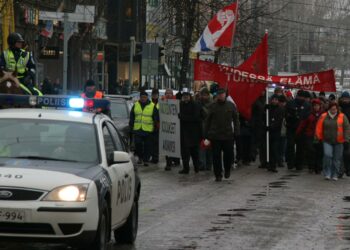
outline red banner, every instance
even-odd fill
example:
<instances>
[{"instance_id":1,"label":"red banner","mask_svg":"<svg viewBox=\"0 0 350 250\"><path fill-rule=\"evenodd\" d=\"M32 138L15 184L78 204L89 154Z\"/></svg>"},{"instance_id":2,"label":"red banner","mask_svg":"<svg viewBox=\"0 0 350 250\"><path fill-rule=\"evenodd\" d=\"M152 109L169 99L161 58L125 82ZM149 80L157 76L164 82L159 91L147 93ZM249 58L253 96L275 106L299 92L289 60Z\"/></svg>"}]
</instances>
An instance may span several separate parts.
<instances>
[{"instance_id":1,"label":"red banner","mask_svg":"<svg viewBox=\"0 0 350 250\"><path fill-rule=\"evenodd\" d=\"M194 80L205 80L218 82L221 87L228 87L229 93L237 104L238 109L243 116L249 119L252 105L265 88L267 84L274 84L291 88L296 88L311 91L335 92L336 90L334 70L330 70L293 76L269 76L263 73L261 67L259 71L261 65L257 64L259 58L251 60L254 55L246 61L246 62L237 68L220 65L204 61L197 60L195 61ZM255 66L255 70L251 68Z\"/></svg>"},{"instance_id":2,"label":"red banner","mask_svg":"<svg viewBox=\"0 0 350 250\"><path fill-rule=\"evenodd\" d=\"M335 77L334 70L330 70L305 74L290 76L269 76L261 74L253 73L250 71L241 70L239 67L235 68L221 65L199 60L195 60L195 69L194 80L200 80L215 81L224 84L228 83L229 85L243 82L247 83L252 82L255 84L274 84L290 88L294 88L312 91L336 92Z\"/></svg>"},{"instance_id":3,"label":"red banner","mask_svg":"<svg viewBox=\"0 0 350 250\"><path fill-rule=\"evenodd\" d=\"M316 91L321 92L319 91L330 92L336 92L335 75L334 70L329 70L325 71L298 75L294 76L269 76L267 80L269 82L271 82L281 86L284 86L290 88L296 88L311 91Z\"/></svg>"}]
</instances>

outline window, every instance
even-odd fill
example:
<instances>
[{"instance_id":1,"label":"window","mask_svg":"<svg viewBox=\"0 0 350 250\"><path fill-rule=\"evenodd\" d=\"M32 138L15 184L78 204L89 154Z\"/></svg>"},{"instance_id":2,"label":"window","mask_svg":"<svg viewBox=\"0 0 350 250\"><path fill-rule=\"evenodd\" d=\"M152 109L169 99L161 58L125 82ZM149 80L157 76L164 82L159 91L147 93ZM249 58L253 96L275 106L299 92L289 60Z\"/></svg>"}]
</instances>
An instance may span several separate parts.
<instances>
[{"instance_id":1,"label":"window","mask_svg":"<svg viewBox=\"0 0 350 250\"><path fill-rule=\"evenodd\" d=\"M117 151L126 151L126 148L124 144L121 139L119 134L115 128L111 123L107 123L107 125L111 133L111 135L114 141L116 148Z\"/></svg>"},{"instance_id":2,"label":"window","mask_svg":"<svg viewBox=\"0 0 350 250\"><path fill-rule=\"evenodd\" d=\"M152 7L158 7L159 3L159 0L149 0L149 5Z\"/></svg>"},{"instance_id":3,"label":"window","mask_svg":"<svg viewBox=\"0 0 350 250\"><path fill-rule=\"evenodd\" d=\"M20 119L0 119L0 157L21 158L45 158L55 160L78 162L98 162L98 152L94 125L90 124L67 122L42 120Z\"/></svg>"},{"instance_id":4,"label":"window","mask_svg":"<svg viewBox=\"0 0 350 250\"><path fill-rule=\"evenodd\" d=\"M103 127L104 144L105 144L106 155L108 162L112 160L113 156L113 153L116 149L111 135L107 126L105 124Z\"/></svg>"}]
</instances>

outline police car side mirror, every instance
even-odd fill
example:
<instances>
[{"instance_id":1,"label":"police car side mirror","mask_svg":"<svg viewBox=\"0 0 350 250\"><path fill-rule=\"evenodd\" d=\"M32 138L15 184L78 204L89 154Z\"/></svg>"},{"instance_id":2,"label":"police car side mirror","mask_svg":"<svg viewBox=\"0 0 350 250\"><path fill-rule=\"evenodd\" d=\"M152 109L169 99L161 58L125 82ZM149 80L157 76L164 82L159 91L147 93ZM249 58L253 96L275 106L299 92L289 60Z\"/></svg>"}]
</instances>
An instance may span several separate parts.
<instances>
[{"instance_id":1,"label":"police car side mirror","mask_svg":"<svg viewBox=\"0 0 350 250\"><path fill-rule=\"evenodd\" d=\"M114 164L118 164L129 163L131 159L130 158L129 154L125 152L121 151L114 151L113 154L113 162Z\"/></svg>"}]
</instances>

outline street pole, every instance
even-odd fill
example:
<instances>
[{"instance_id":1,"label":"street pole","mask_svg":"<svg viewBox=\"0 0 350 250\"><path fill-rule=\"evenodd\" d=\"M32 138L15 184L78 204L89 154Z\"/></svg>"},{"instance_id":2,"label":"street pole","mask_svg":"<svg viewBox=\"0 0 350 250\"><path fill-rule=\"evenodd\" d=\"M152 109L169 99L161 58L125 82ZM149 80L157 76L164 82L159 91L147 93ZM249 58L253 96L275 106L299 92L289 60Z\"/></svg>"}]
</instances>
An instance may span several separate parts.
<instances>
[{"instance_id":1,"label":"street pole","mask_svg":"<svg viewBox=\"0 0 350 250\"><path fill-rule=\"evenodd\" d=\"M132 36L130 38L130 51L129 68L129 83L131 87L132 85L132 76L133 62L134 50L135 42L135 38L136 37Z\"/></svg>"},{"instance_id":2,"label":"street pole","mask_svg":"<svg viewBox=\"0 0 350 250\"><path fill-rule=\"evenodd\" d=\"M289 34L288 45L288 72L292 72L292 53L291 38L291 34Z\"/></svg>"},{"instance_id":3,"label":"street pole","mask_svg":"<svg viewBox=\"0 0 350 250\"><path fill-rule=\"evenodd\" d=\"M69 27L68 16L66 12L64 15L64 39L63 58L63 94L67 94L67 79L68 61L68 38L69 40L68 33L68 25Z\"/></svg>"},{"instance_id":4,"label":"street pole","mask_svg":"<svg viewBox=\"0 0 350 250\"><path fill-rule=\"evenodd\" d=\"M300 24L298 24L299 28L298 26L297 35L297 58L296 56L297 62L297 72L300 73Z\"/></svg>"}]
</instances>

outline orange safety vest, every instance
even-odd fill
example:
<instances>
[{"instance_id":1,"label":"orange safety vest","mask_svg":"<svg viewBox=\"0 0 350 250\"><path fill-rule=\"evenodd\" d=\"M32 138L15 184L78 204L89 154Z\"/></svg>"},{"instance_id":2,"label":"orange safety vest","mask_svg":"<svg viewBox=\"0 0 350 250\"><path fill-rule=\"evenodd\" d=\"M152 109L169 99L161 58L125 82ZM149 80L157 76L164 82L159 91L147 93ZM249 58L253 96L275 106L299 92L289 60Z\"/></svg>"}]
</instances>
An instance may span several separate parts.
<instances>
[{"instance_id":1,"label":"orange safety vest","mask_svg":"<svg viewBox=\"0 0 350 250\"><path fill-rule=\"evenodd\" d=\"M103 97L103 92L99 91L96 91L94 97L91 98L96 99L102 99ZM85 93L84 91L81 95L82 98L88 98Z\"/></svg>"},{"instance_id":2,"label":"orange safety vest","mask_svg":"<svg viewBox=\"0 0 350 250\"><path fill-rule=\"evenodd\" d=\"M345 142L344 133L343 122L344 124L344 115L343 113L339 113L337 119L337 142L339 143L343 143ZM323 134L323 129L324 121L328 113L327 112L322 114L317 123L316 128L315 134L317 138L317 139L322 141L324 137Z\"/></svg>"}]
</instances>

